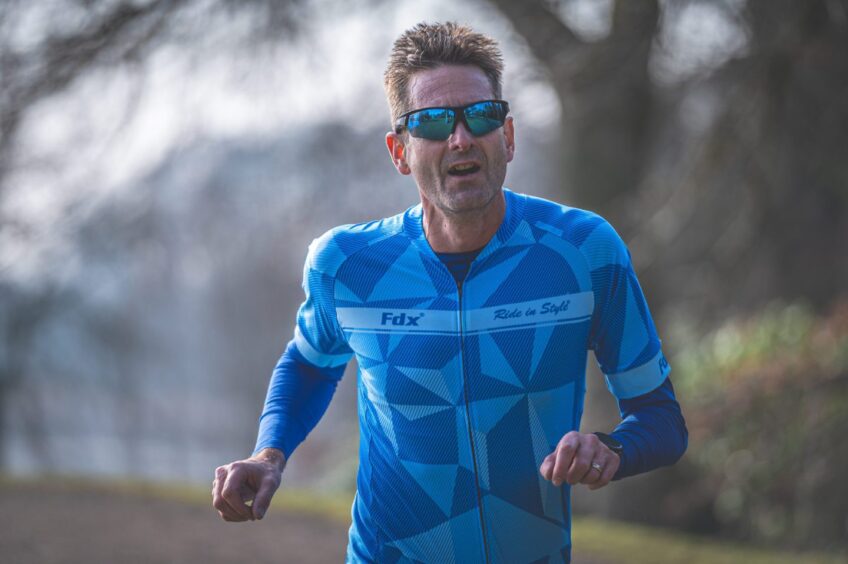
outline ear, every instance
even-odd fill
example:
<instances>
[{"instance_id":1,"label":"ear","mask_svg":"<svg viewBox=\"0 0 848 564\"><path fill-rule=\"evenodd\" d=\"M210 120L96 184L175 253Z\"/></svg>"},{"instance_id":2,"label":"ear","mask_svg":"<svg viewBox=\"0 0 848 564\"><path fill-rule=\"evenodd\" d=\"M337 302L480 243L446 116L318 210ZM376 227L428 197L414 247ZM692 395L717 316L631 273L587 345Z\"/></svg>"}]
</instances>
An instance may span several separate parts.
<instances>
[{"instance_id":1,"label":"ear","mask_svg":"<svg viewBox=\"0 0 848 564\"><path fill-rule=\"evenodd\" d=\"M411 174L411 170L406 160L406 149L401 135L393 132L388 132L386 135L386 144L392 161L398 172L404 175L408 175Z\"/></svg>"},{"instance_id":2,"label":"ear","mask_svg":"<svg viewBox=\"0 0 848 564\"><path fill-rule=\"evenodd\" d=\"M507 153L507 162L511 162L513 159L515 151L515 144L514 127L513 118L510 116L506 118L503 128Z\"/></svg>"}]
</instances>

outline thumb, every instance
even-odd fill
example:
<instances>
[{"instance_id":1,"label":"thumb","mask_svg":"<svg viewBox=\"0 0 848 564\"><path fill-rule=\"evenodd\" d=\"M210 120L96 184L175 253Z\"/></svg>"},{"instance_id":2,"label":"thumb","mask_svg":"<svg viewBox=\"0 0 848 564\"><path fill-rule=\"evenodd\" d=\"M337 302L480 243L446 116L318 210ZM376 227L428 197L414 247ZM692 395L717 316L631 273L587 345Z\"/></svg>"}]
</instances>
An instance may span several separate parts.
<instances>
[{"instance_id":1,"label":"thumb","mask_svg":"<svg viewBox=\"0 0 848 564\"><path fill-rule=\"evenodd\" d=\"M264 516L270 504L270 502L278 486L277 482L270 476L266 476L261 482L259 490L257 492L252 505L252 511L255 518L261 520Z\"/></svg>"}]
</instances>

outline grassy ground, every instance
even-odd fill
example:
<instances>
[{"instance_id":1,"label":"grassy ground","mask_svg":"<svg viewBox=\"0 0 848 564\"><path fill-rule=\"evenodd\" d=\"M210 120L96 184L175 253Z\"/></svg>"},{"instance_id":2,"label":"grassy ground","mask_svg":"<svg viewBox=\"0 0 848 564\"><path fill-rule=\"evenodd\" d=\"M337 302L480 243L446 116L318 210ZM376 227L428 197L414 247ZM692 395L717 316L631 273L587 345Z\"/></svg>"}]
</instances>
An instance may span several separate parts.
<instances>
[{"instance_id":1,"label":"grassy ground","mask_svg":"<svg viewBox=\"0 0 848 564\"><path fill-rule=\"evenodd\" d=\"M625 562L635 564L661 564L665 563L708 564L834 564L846 562L846 555L815 553L798 553L755 548L647 527L588 518L576 518L573 523L572 542L585 553L612 562Z\"/></svg>"},{"instance_id":2,"label":"grassy ground","mask_svg":"<svg viewBox=\"0 0 848 564\"><path fill-rule=\"evenodd\" d=\"M661 564L665 563L708 564L737 563L752 564L765 563L773 564L791 563L832 564L846 562L846 555L811 553L790 553L743 546L642 526L577 517L573 524L574 562L610 563ZM132 499L159 500L170 503L172 507L189 506L203 517L188 517L197 520L213 516L209 492L196 486L154 484L131 481L94 481L90 479L50 478L27 480L0 477L0 494L8 499L11 492L24 493L31 497L37 492L44 497L86 493L105 499ZM350 498L346 496L320 496L310 492L283 488L276 496L269 515L276 515L281 519L290 519L284 524L288 530L301 515L313 528L322 528L321 523L332 523L338 543L345 543L344 533L350 521ZM220 529L227 534L234 529L229 525ZM306 531L298 534L310 534Z\"/></svg>"}]
</instances>

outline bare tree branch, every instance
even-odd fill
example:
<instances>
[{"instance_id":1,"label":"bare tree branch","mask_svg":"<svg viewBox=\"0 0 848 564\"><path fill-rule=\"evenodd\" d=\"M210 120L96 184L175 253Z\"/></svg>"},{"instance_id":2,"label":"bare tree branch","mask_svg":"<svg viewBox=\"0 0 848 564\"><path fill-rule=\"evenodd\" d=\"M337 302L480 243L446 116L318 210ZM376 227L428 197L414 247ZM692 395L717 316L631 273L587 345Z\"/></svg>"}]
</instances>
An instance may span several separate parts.
<instances>
[{"instance_id":1,"label":"bare tree branch","mask_svg":"<svg viewBox=\"0 0 848 564\"><path fill-rule=\"evenodd\" d=\"M0 99L0 180L8 164L9 152L25 110L40 100L65 88L88 69L99 64L113 64L141 58L143 52L164 29L170 14L182 4L182 0L154 0L148 4L120 3L102 16L92 18L86 26L74 33L48 38L42 48L28 53L5 52L0 62L4 78Z\"/></svg>"},{"instance_id":2,"label":"bare tree branch","mask_svg":"<svg viewBox=\"0 0 848 564\"><path fill-rule=\"evenodd\" d=\"M525 40L536 58L547 67L551 69L557 68L574 56L575 52L587 45L548 7L548 2L537 0L522 2L516 2L512 0L490 0L492 4L508 18L517 31Z\"/></svg>"}]
</instances>

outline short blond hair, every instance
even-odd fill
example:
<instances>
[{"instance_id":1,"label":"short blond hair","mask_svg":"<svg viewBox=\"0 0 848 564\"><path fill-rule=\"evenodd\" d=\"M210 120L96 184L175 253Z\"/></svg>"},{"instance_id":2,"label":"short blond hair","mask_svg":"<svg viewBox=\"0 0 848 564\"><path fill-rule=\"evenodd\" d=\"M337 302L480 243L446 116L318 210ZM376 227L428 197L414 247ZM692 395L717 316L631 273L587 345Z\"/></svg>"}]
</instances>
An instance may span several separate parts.
<instances>
[{"instance_id":1,"label":"short blond hair","mask_svg":"<svg viewBox=\"0 0 848 564\"><path fill-rule=\"evenodd\" d=\"M422 22L402 34L394 43L384 75L384 84L390 108L392 123L402 114L412 109L407 107L410 103L408 89L411 76L418 71L446 65L471 65L480 68L490 81L494 98L501 98L501 79L503 68L503 57L496 41L490 37L454 22L440 23L426 23Z\"/></svg>"}]
</instances>

